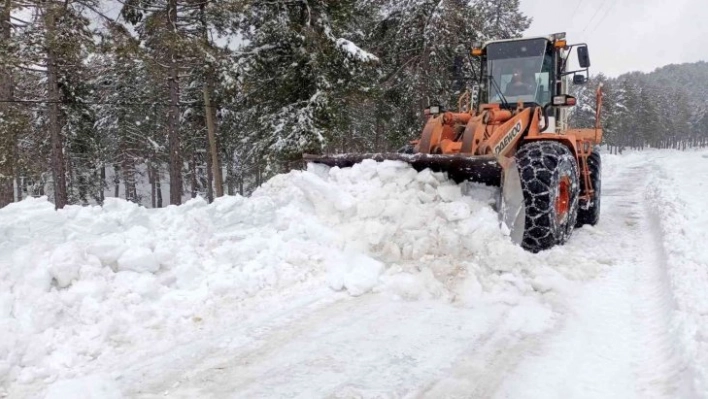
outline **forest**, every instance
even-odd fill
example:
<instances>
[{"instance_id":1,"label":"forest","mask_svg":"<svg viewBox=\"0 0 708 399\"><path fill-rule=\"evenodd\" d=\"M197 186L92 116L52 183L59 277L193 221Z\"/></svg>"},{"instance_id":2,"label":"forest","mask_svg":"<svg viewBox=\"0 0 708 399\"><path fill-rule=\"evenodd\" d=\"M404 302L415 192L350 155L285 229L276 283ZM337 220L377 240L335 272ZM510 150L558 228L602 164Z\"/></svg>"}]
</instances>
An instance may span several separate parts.
<instances>
[{"instance_id":1,"label":"forest","mask_svg":"<svg viewBox=\"0 0 708 399\"><path fill-rule=\"evenodd\" d=\"M272 175L302 167L302 153L380 151L395 150L418 135L424 121L423 110L430 104L454 105L459 95L473 85L474 68L468 58L471 42L522 36L532 21L520 11L519 0L405 0L275 0L271 1L133 0L1 0L0 11L0 206L28 197L48 196L59 209L68 204L102 204L106 197L118 197L150 207L177 205L198 195L210 201L224 195L248 195ZM573 87L579 102L572 117L575 126L594 124L594 94L598 84L603 83L605 144L616 153L626 148L682 148L707 145L708 133L708 104L702 94L708 90L708 64L671 65L648 74L634 72L614 78L594 74L586 85Z\"/></svg>"},{"instance_id":2,"label":"forest","mask_svg":"<svg viewBox=\"0 0 708 399\"><path fill-rule=\"evenodd\" d=\"M627 148L632 149L656 148L665 149L684 149L692 147L705 147L708 143L708 96L708 62L699 62L679 65L667 65L649 73L631 72L610 79L600 73L593 77L589 85L575 86L574 91L580 105L574 111L572 117L573 124L580 127L594 126L595 120L595 92L597 85L601 84L604 97L602 111L603 141L610 151L617 153Z\"/></svg>"}]
</instances>

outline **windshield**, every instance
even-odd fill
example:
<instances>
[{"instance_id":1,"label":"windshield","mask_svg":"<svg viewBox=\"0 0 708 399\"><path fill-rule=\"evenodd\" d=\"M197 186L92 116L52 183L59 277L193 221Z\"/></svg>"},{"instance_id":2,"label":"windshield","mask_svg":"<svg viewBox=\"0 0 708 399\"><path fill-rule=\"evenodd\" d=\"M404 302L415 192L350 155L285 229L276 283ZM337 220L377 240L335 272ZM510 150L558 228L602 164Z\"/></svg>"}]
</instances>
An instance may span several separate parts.
<instances>
[{"instance_id":1,"label":"windshield","mask_svg":"<svg viewBox=\"0 0 708 399\"><path fill-rule=\"evenodd\" d=\"M487 46L487 87L489 87L490 103L502 103L504 97L509 103L524 102L534 102L542 105L549 102L551 97L549 83L551 76L553 61L553 54L548 45L548 41L544 39L529 40L512 42L492 43ZM499 89L504 96L499 96Z\"/></svg>"}]
</instances>

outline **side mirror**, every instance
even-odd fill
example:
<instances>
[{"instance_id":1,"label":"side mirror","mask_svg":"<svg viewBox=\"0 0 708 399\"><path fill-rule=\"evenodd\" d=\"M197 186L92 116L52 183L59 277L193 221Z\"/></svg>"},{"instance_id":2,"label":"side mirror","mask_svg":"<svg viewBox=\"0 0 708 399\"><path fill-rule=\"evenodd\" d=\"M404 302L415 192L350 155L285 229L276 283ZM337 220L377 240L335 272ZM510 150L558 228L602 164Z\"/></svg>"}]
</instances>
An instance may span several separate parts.
<instances>
[{"instance_id":1,"label":"side mirror","mask_svg":"<svg viewBox=\"0 0 708 399\"><path fill-rule=\"evenodd\" d=\"M577 48L577 51L579 64L581 68L589 68L591 64L587 46L581 46Z\"/></svg>"},{"instance_id":2,"label":"side mirror","mask_svg":"<svg viewBox=\"0 0 708 399\"><path fill-rule=\"evenodd\" d=\"M584 85L587 81L586 77L583 75L575 74L573 77L573 82L572 80L573 85Z\"/></svg>"}]
</instances>

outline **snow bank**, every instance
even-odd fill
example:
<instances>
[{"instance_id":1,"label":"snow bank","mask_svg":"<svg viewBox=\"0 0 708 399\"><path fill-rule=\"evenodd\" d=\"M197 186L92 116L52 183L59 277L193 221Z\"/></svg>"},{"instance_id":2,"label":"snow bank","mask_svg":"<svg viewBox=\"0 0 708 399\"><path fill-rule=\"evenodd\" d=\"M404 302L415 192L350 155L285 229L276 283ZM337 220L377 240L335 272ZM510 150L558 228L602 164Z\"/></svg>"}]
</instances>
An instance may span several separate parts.
<instances>
[{"instance_id":1,"label":"snow bank","mask_svg":"<svg viewBox=\"0 0 708 399\"><path fill-rule=\"evenodd\" d=\"M304 282L318 282L355 296L377 291L396 300L438 298L471 308L483 302L517 304L525 294L552 295L569 279L584 279L596 273L603 266L586 258L585 252L562 246L535 256L512 244L499 228L492 206L497 190L480 186L456 186L442 174L426 171L419 173L402 163L366 161L350 169L315 167L275 177L249 197L224 197L211 204L196 198L182 206L151 210L117 199L107 199L104 207L69 207L57 213L46 199L28 199L0 210L0 385L55 382L57 392L77 384L89 384L99 392L112 389L99 382L74 380L92 371L94 363L160 342L177 342L200 326L207 314L217 314L222 307L232 307L255 296L274 295Z\"/></svg>"},{"instance_id":2,"label":"snow bank","mask_svg":"<svg viewBox=\"0 0 708 399\"><path fill-rule=\"evenodd\" d=\"M652 208L652 216L661 231L664 259L669 280L676 305L674 330L682 339L683 356L690 366L695 390L702 397L708 397L708 294L708 249L706 249L706 231L708 231L708 213L706 213L706 200L708 196L708 163L705 159L708 155L705 151L696 152L663 151L655 153L654 170L647 198ZM686 169L687 165L692 167L689 175Z\"/></svg>"}]
</instances>

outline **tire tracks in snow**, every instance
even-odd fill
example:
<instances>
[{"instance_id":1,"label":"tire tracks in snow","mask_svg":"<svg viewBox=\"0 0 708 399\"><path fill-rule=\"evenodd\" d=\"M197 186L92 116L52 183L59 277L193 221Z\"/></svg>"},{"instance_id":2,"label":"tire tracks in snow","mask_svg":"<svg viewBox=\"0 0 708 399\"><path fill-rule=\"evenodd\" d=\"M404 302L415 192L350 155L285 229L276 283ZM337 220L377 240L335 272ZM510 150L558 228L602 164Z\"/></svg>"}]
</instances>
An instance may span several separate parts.
<instances>
[{"instance_id":1,"label":"tire tracks in snow","mask_svg":"<svg viewBox=\"0 0 708 399\"><path fill-rule=\"evenodd\" d=\"M513 369L523 360L525 355L531 352L540 346L544 334L531 334L523 336L499 335L496 327L501 327L501 319L499 324L489 331L486 337L479 342L458 360L450 375L431 384L414 396L415 399L434 398L460 399L465 398L491 398L507 376L507 371Z\"/></svg>"},{"instance_id":2,"label":"tire tracks in snow","mask_svg":"<svg viewBox=\"0 0 708 399\"><path fill-rule=\"evenodd\" d=\"M637 269L637 279L646 283L639 286L643 288L638 294L643 300L636 303L635 313L636 323L651 326L637 337L639 345L637 368L643 369L638 378L641 396L647 398L679 397L684 398L692 398L697 397L692 384L689 367L683 356L682 343L679 338L674 317L677 307L668 272L668 260L659 216L653 207L649 192L645 191L643 204L645 227L648 232L647 237L650 241L648 257L654 260L652 267ZM659 165L652 164L652 172L658 172ZM652 334L648 331L662 331L662 334Z\"/></svg>"},{"instance_id":3,"label":"tire tracks in snow","mask_svg":"<svg viewBox=\"0 0 708 399\"><path fill-rule=\"evenodd\" d=\"M606 182L602 220L595 230L606 232L605 238L575 240L568 245L596 245L601 250L614 252L614 263L604 275L584 285L564 311L564 322L559 331L540 346L544 353L530 356L509 374L495 397L502 398L660 398L691 397L685 371L686 366L677 350L679 343L671 328L674 303L666 272L666 259L661 238L661 231L645 197L650 166L645 162L626 166L617 177ZM588 247L589 256L593 253L593 247Z\"/></svg>"},{"instance_id":4,"label":"tire tracks in snow","mask_svg":"<svg viewBox=\"0 0 708 399\"><path fill-rule=\"evenodd\" d=\"M505 320L508 306L496 305L486 311L474 312L439 301L393 302L384 295L373 294L356 298L346 298L289 318L286 323L245 325L233 332L233 337L242 336L246 330L252 341L246 345L222 345L215 343L209 350L209 356L201 355L189 365L167 373L152 370L153 366L165 363L161 361L134 369L132 381L142 378L138 388L126 391L131 397L146 399L166 396L171 398L294 397L312 398L329 397L378 397L382 394L408 398L417 392L420 386L441 379L454 366L459 354L495 338L494 333Z\"/></svg>"},{"instance_id":5,"label":"tire tracks in snow","mask_svg":"<svg viewBox=\"0 0 708 399\"><path fill-rule=\"evenodd\" d=\"M637 353L635 366L637 370L638 393L643 398L684 398L693 397L687 375L687 366L682 359L679 347L680 343L672 328L673 323L672 314L676 308L667 273L667 258L664 250L659 221L649 207L644 207L650 249L648 257L655 260L649 267L636 267L636 295L638 299L634 304L634 323L647 327L636 331Z\"/></svg>"}]
</instances>

